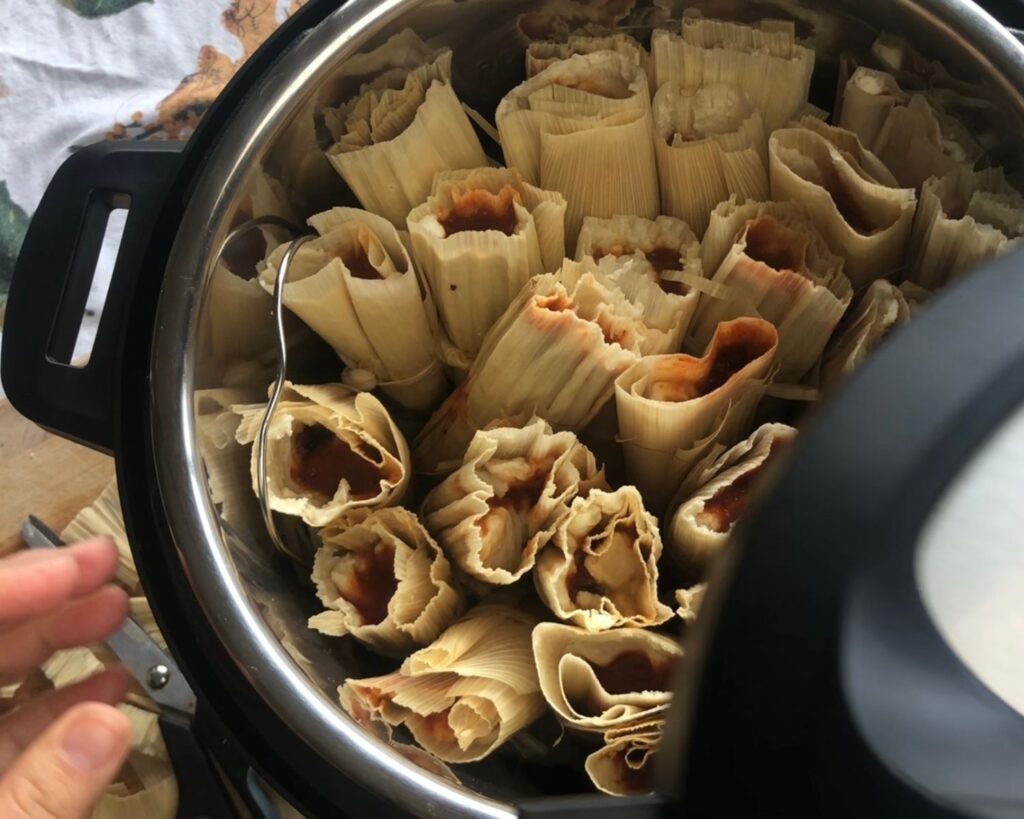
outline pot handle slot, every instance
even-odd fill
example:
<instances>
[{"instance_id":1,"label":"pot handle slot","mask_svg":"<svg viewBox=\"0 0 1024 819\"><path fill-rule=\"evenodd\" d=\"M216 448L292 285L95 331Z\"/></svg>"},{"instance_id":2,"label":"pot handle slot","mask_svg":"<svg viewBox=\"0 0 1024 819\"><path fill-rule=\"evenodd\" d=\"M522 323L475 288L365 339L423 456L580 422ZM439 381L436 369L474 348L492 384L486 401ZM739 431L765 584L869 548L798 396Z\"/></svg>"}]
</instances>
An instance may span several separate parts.
<instances>
[{"instance_id":1,"label":"pot handle slot","mask_svg":"<svg viewBox=\"0 0 1024 819\"><path fill-rule=\"evenodd\" d=\"M149 241L170 184L180 166L184 142L102 142L78 150L63 163L48 186L31 221L15 267L6 313L0 372L7 397L20 413L53 432L109 454L113 448L117 379L126 318ZM90 358L82 367L70 361L91 286L109 213L123 207L128 213Z\"/></svg>"}]
</instances>

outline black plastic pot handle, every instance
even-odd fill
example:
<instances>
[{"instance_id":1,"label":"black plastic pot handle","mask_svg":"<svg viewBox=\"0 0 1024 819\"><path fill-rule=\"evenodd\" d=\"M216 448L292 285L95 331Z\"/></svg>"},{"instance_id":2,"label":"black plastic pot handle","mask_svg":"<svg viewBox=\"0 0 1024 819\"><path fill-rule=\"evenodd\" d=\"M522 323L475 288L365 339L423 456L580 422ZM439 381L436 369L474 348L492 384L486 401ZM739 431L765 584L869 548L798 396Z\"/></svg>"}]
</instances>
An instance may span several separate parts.
<instances>
[{"instance_id":1,"label":"black plastic pot handle","mask_svg":"<svg viewBox=\"0 0 1024 819\"><path fill-rule=\"evenodd\" d=\"M51 431L101 451L113 450L116 377L124 320L152 230L170 184L180 165L183 143L164 141L156 142L104 142L78 150L63 163L49 185L31 221L15 267L6 313L0 373L8 398L19 412ZM110 212L122 208L129 210L91 355L85 366L77 367L71 361ZM149 270L146 275L159 275L161 271Z\"/></svg>"}]
</instances>

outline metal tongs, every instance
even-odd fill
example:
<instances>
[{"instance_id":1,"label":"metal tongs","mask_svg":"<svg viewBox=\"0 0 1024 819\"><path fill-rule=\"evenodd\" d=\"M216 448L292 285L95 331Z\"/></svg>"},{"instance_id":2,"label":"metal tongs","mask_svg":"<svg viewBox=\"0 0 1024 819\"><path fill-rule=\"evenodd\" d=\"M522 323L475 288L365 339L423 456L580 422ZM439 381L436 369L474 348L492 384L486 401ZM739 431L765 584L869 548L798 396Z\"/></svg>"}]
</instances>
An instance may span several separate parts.
<instances>
[{"instance_id":1,"label":"metal tongs","mask_svg":"<svg viewBox=\"0 0 1024 819\"><path fill-rule=\"evenodd\" d=\"M120 630L105 640L107 645L159 708L158 722L179 786L178 819L234 819L240 814L234 805L239 798L254 816L263 819L279 819L278 813L247 764L242 764L234 774L230 769L237 766L225 766L223 774L197 737L195 729L198 700L177 664L146 632L135 620L129 617ZM36 517L30 516L22 525L22 537L30 549L58 548L64 545L58 536Z\"/></svg>"}]
</instances>

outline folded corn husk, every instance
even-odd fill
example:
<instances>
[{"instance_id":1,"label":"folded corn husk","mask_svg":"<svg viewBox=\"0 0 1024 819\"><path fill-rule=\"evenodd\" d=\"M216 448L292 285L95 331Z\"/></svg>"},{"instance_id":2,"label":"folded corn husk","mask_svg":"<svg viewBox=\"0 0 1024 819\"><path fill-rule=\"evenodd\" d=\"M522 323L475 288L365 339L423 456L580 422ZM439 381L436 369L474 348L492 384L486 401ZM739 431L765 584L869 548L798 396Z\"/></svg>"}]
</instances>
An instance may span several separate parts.
<instances>
[{"instance_id":1,"label":"folded corn husk","mask_svg":"<svg viewBox=\"0 0 1024 819\"><path fill-rule=\"evenodd\" d=\"M736 520L742 515L749 500L749 493L756 488L756 483L769 461L777 457L796 436L796 430L783 424L764 424L747 438L720 456L701 477L701 487L678 508L672 517L669 536L671 553L678 562L696 574L704 574L709 564L725 547ZM681 607L693 601L679 599Z\"/></svg>"},{"instance_id":2,"label":"folded corn husk","mask_svg":"<svg viewBox=\"0 0 1024 819\"><path fill-rule=\"evenodd\" d=\"M726 85L710 85L695 89L684 87L675 82L667 82L658 89L653 101L656 155L660 182L662 212L685 220L700 237L706 231L710 210L734 193L739 201L768 199L767 140L761 117L741 89Z\"/></svg>"},{"instance_id":3,"label":"folded corn husk","mask_svg":"<svg viewBox=\"0 0 1024 819\"><path fill-rule=\"evenodd\" d=\"M641 491L649 508L661 511L703 451L706 444L717 442L728 444L743 432L763 393L779 343L778 331L769 322L751 318L739 318L719 325L703 359L681 354L646 357L627 370L614 382L620 434L629 478Z\"/></svg>"},{"instance_id":4,"label":"folded corn husk","mask_svg":"<svg viewBox=\"0 0 1024 819\"><path fill-rule=\"evenodd\" d=\"M739 316L756 316L772 322L779 331L776 381L794 384L812 369L852 299L852 286L844 274L844 261L832 253L813 225L806 209L792 203L749 203L737 206L732 198L714 210L702 248L704 263L714 270L713 283L727 289L727 295L718 299L704 298L690 327L695 349L702 349L711 339L720 322Z\"/></svg>"},{"instance_id":5,"label":"folded corn husk","mask_svg":"<svg viewBox=\"0 0 1024 819\"><path fill-rule=\"evenodd\" d=\"M657 720L626 729L611 731L605 735L605 745L588 756L585 762L585 769L595 786L604 793L615 796L639 795L653 792L654 760L664 729L664 720Z\"/></svg>"},{"instance_id":6,"label":"folded corn husk","mask_svg":"<svg viewBox=\"0 0 1024 819\"><path fill-rule=\"evenodd\" d=\"M470 362L478 352L484 336L531 276L556 269L565 255L564 227L566 204L561 194L540 189L524 182L517 170L482 168L438 174L430 198L410 213L407 222L414 252L434 297L447 338Z\"/></svg>"},{"instance_id":7,"label":"folded corn husk","mask_svg":"<svg viewBox=\"0 0 1024 819\"><path fill-rule=\"evenodd\" d=\"M408 212L425 199L437 172L486 165L486 157L478 138L451 85L451 50L445 50L434 61L409 72L401 90L371 88L338 109L324 109L324 121L336 141L326 152L329 160L365 208L386 218L396 227L403 227Z\"/></svg>"},{"instance_id":8,"label":"folded corn husk","mask_svg":"<svg viewBox=\"0 0 1024 819\"><path fill-rule=\"evenodd\" d=\"M312 217L309 221L321 237L300 247L293 258L282 302L330 345L351 371L364 371L389 395L405 406L418 411L433 410L449 390L439 361L433 304L422 290L412 262L394 227L385 219L362 210L339 207ZM270 255L260 274L260 284L272 294L288 244L280 246Z\"/></svg>"},{"instance_id":9,"label":"folded corn husk","mask_svg":"<svg viewBox=\"0 0 1024 819\"><path fill-rule=\"evenodd\" d=\"M542 694L560 720L568 727L587 732L601 732L633 726L655 719L667 711L672 697L671 676L683 652L675 640L641 629L618 629L597 632L555 623L541 623L533 630L532 643Z\"/></svg>"},{"instance_id":10,"label":"folded corn husk","mask_svg":"<svg viewBox=\"0 0 1024 819\"><path fill-rule=\"evenodd\" d=\"M813 118L803 118L801 127L782 129L773 133L769 141L771 191L774 199L796 201L806 206L812 220L832 250L846 260L844 272L856 290L876 279L892 273L903 264L917 203L916 194L912 188L902 188L882 162L861 145L855 134L823 123Z\"/></svg>"},{"instance_id":11,"label":"folded corn husk","mask_svg":"<svg viewBox=\"0 0 1024 819\"><path fill-rule=\"evenodd\" d=\"M540 8L520 15L517 19L516 29L529 40L563 39L578 31L604 35L612 32L633 11L637 0L587 0L583 3L576 0L548 0Z\"/></svg>"},{"instance_id":12,"label":"folded corn husk","mask_svg":"<svg viewBox=\"0 0 1024 819\"><path fill-rule=\"evenodd\" d=\"M618 32L607 36L596 36L576 35L570 36L567 42L531 42L527 48L526 55L526 77L532 78L558 61L566 59L574 55L589 54L599 51L613 51L624 55L644 70L650 80L651 63L649 54L640 42L628 34Z\"/></svg>"},{"instance_id":13,"label":"folded corn husk","mask_svg":"<svg viewBox=\"0 0 1024 819\"><path fill-rule=\"evenodd\" d=\"M699 610L707 589L707 583L699 583L691 587L676 590L675 599L678 607L675 612L683 622L687 624L694 622L697 618Z\"/></svg>"},{"instance_id":14,"label":"folded corn husk","mask_svg":"<svg viewBox=\"0 0 1024 819\"><path fill-rule=\"evenodd\" d=\"M372 509L399 503L409 483L411 468L410 454L405 439L380 401L368 393L354 393L343 385L300 386L287 383L269 427L266 447L269 505L273 511L300 517L310 526L325 526L344 514L359 509ZM249 404L232 407L242 419L236 432L236 440L243 445L255 442L266 406ZM256 449L253 445L251 459L252 486L259 495ZM312 445L314 453L328 452L314 455L314 464L305 466L299 457ZM308 429L317 429L315 441L303 433ZM339 480L332 492L327 491L336 474ZM345 460L341 467L325 462Z\"/></svg>"},{"instance_id":15,"label":"folded corn husk","mask_svg":"<svg viewBox=\"0 0 1024 819\"><path fill-rule=\"evenodd\" d=\"M328 610L310 618L308 626L331 636L350 635L381 653L393 656L404 656L413 648L430 643L463 612L465 602L445 555L412 513L400 508L384 508L351 526L346 522L328 527L320 531L322 546L317 552L312 573L318 596Z\"/></svg>"},{"instance_id":16,"label":"folded corn husk","mask_svg":"<svg viewBox=\"0 0 1024 819\"><path fill-rule=\"evenodd\" d=\"M660 89L670 81L686 88L725 84L742 90L762 117L766 133L770 133L800 114L806 106L814 63L814 51L796 43L794 25L775 21L765 21L757 27L743 24L689 17L683 19L681 35L661 30L653 32L651 48L655 88Z\"/></svg>"},{"instance_id":17,"label":"folded corn husk","mask_svg":"<svg viewBox=\"0 0 1024 819\"><path fill-rule=\"evenodd\" d=\"M390 726L404 725L423 748L447 763L466 763L484 758L543 713L544 706L531 647L531 632L537 620L530 614L508 606L482 605L470 611L464 618L446 630L433 644L410 655L397 672L372 679L349 679L339 690L343 707L355 700L374 717Z\"/></svg>"},{"instance_id":18,"label":"folded corn husk","mask_svg":"<svg viewBox=\"0 0 1024 819\"><path fill-rule=\"evenodd\" d=\"M880 134L894 108L905 105L909 97L890 73L861 66L856 68L842 89L841 104L837 118L839 127L855 133L866 148L875 151Z\"/></svg>"},{"instance_id":19,"label":"folded corn husk","mask_svg":"<svg viewBox=\"0 0 1024 819\"><path fill-rule=\"evenodd\" d=\"M658 562L663 548L656 519L646 511L640 493L635 487L626 486L612 492L593 489L587 497L577 497L557 527L551 542L538 556L534 576L535 586L540 597L556 616L590 631L599 631L625 626L649 627L662 623L672 616L672 610L658 601Z\"/></svg>"},{"instance_id":20,"label":"folded corn husk","mask_svg":"<svg viewBox=\"0 0 1024 819\"><path fill-rule=\"evenodd\" d=\"M563 193L568 203L566 233L569 245L574 244L584 216L609 217L624 213L653 218L659 210L659 191L653 144L651 107L646 72L628 57L613 51L601 51L560 60L514 89L498 105L496 121L507 166L519 169L528 182Z\"/></svg>"},{"instance_id":21,"label":"folded corn husk","mask_svg":"<svg viewBox=\"0 0 1024 819\"><path fill-rule=\"evenodd\" d=\"M863 363L871 352L884 340L888 333L896 327L910 320L912 313L911 305L900 288L881 278L872 283L864 293L855 309L851 313L845 327L832 339L825 351L821 373L821 381L824 388L833 389Z\"/></svg>"},{"instance_id":22,"label":"folded corn husk","mask_svg":"<svg viewBox=\"0 0 1024 819\"><path fill-rule=\"evenodd\" d=\"M677 341L689 305L683 297L668 294L650 280L641 268L630 265L604 273L590 259L580 263L566 261L558 273L534 277L491 330L466 380L433 415L416 442L417 468L429 472L454 468L453 459L460 459L475 432L495 419L540 414L555 428L581 431L611 397L614 379L641 355L667 350Z\"/></svg>"},{"instance_id":23,"label":"folded corn husk","mask_svg":"<svg viewBox=\"0 0 1024 819\"><path fill-rule=\"evenodd\" d=\"M577 495L587 495L592 488L607 488L602 469L598 469L594 456L571 432L553 433L546 421L536 418L522 428L499 427L477 432L464 458L462 467L440 484L425 499L422 512L425 526L435 535L447 554L471 577L491 584L504 585L515 582L533 567L537 551L551 539L555 526Z\"/></svg>"},{"instance_id":24,"label":"folded corn husk","mask_svg":"<svg viewBox=\"0 0 1024 819\"><path fill-rule=\"evenodd\" d=\"M919 211L911 243L909 280L932 290L961 276L982 262L1021 246L1024 233L1024 197L1007 183L1001 169L993 168L975 172L961 166L940 179L930 179L923 186Z\"/></svg>"}]
</instances>

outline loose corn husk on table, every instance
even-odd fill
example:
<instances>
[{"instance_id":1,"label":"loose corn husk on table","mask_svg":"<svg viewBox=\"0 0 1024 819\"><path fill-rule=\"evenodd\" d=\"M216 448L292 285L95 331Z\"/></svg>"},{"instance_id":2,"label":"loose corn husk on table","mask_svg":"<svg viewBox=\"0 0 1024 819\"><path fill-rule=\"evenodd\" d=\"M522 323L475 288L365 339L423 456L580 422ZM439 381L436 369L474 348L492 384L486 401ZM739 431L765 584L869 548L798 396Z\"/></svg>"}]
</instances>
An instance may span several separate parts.
<instances>
[{"instance_id":1,"label":"loose corn husk on table","mask_svg":"<svg viewBox=\"0 0 1024 819\"><path fill-rule=\"evenodd\" d=\"M831 252L811 222L807 210L792 203L749 203L738 206L732 198L714 210L702 249L705 265L717 265L711 281L726 290L719 298L703 298L691 326L693 349L701 349L709 343L720 322L740 316L757 316L773 323L779 331L776 382L793 383L800 381L814 366L852 299L852 288L844 273L844 261Z\"/></svg>"},{"instance_id":2,"label":"loose corn husk on table","mask_svg":"<svg viewBox=\"0 0 1024 819\"><path fill-rule=\"evenodd\" d=\"M395 228L386 219L362 210L338 207L311 217L309 222L321 237L303 245L294 255L283 291L283 303L333 348L348 368L342 379L367 387L379 386L399 403L415 411L428 412L435 408L450 390L438 359L439 345L434 307ZM290 245L285 243L270 254L260 274L260 284L272 294L280 265Z\"/></svg>"},{"instance_id":3,"label":"loose corn husk on table","mask_svg":"<svg viewBox=\"0 0 1024 819\"><path fill-rule=\"evenodd\" d=\"M348 680L339 690L342 706L350 709L352 701L389 726L404 725L422 747L446 763L464 763L483 759L539 716L544 708L531 647L531 632L537 620L530 614L509 606L484 604L470 611L464 618L447 629L435 642L407 657L398 672L374 678Z\"/></svg>"},{"instance_id":4,"label":"loose corn husk on table","mask_svg":"<svg viewBox=\"0 0 1024 819\"><path fill-rule=\"evenodd\" d=\"M401 228L409 211L427 197L436 173L447 170L479 167L486 164L486 156L464 110L451 85L451 51L444 51L432 62L408 73L401 89L372 87L337 109L325 109L324 121L336 142L327 151L328 159L365 208Z\"/></svg>"},{"instance_id":5,"label":"loose corn husk on table","mask_svg":"<svg viewBox=\"0 0 1024 819\"><path fill-rule=\"evenodd\" d=\"M664 729L664 720L656 720L633 727L612 730L606 733L603 747L589 755L585 762L585 769L595 786L604 793L615 796L630 796L653 792L654 760Z\"/></svg>"},{"instance_id":6,"label":"loose corn husk on table","mask_svg":"<svg viewBox=\"0 0 1024 819\"><path fill-rule=\"evenodd\" d=\"M594 632L625 626L646 627L659 625L669 619L673 611L658 601L658 562L662 552L662 544L656 519L646 510L639 491L630 485L611 492L594 489L585 497L577 497L557 528L551 542L538 556L534 574L534 583L539 596L558 618Z\"/></svg>"},{"instance_id":7,"label":"loose corn husk on table","mask_svg":"<svg viewBox=\"0 0 1024 819\"><path fill-rule=\"evenodd\" d=\"M316 554L312 575L319 598L327 610L310 618L309 627L332 636L350 635L381 653L390 656L404 656L417 647L429 644L464 611L465 600L444 553L412 513L400 508L385 508L374 512L352 526L344 520L320 531L321 547Z\"/></svg>"},{"instance_id":8,"label":"loose corn husk on table","mask_svg":"<svg viewBox=\"0 0 1024 819\"><path fill-rule=\"evenodd\" d=\"M919 212L911 242L909 280L928 289L935 289L965 274L970 269L986 260L1020 247L1024 233L1024 197L1007 183L1001 169L995 167L977 172L961 166L941 178L929 179L923 187Z\"/></svg>"},{"instance_id":9,"label":"loose corn husk on table","mask_svg":"<svg viewBox=\"0 0 1024 819\"><path fill-rule=\"evenodd\" d=\"M470 364L479 351L483 338L531 276L557 269L565 255L565 201L560 193L542 190L525 182L516 170L481 168L437 174L430 198L410 213L407 221L415 256L433 295L447 340L458 350L458 359Z\"/></svg>"},{"instance_id":10,"label":"loose corn husk on table","mask_svg":"<svg viewBox=\"0 0 1024 819\"><path fill-rule=\"evenodd\" d=\"M651 106L646 72L628 57L614 51L601 51L560 60L514 89L498 104L496 122L507 166L517 168L529 183L562 193L568 203L566 222L567 244L574 245L584 216L609 217L626 213L653 219L659 210L659 190L653 144Z\"/></svg>"},{"instance_id":11,"label":"loose corn husk on table","mask_svg":"<svg viewBox=\"0 0 1024 819\"><path fill-rule=\"evenodd\" d=\"M564 725L577 731L602 733L662 718L672 702L672 675L683 653L676 640L642 629L631 628L592 632L573 626L542 622L533 631L532 641L542 694Z\"/></svg>"},{"instance_id":12,"label":"loose corn husk on table","mask_svg":"<svg viewBox=\"0 0 1024 819\"><path fill-rule=\"evenodd\" d=\"M474 433L496 419L541 414L555 429L582 430L611 397L614 379L642 355L663 349L676 335L686 307L684 298L663 292L641 269L628 266L604 275L591 260L578 263L567 260L558 273L534 277L491 330L466 380L434 414L415 443L417 469L428 472L451 471L461 458ZM664 329L650 325L645 317L665 321Z\"/></svg>"},{"instance_id":13,"label":"loose corn husk on table","mask_svg":"<svg viewBox=\"0 0 1024 819\"><path fill-rule=\"evenodd\" d=\"M405 439L380 401L369 393L354 393L344 385L336 384L313 386L294 385L287 382L269 427L266 451L270 510L296 516L310 526L325 526L344 514L360 509L371 509L400 503L412 475L410 455ZM348 468L339 471L337 487L330 492L320 490L319 482L325 478L315 467L305 468L303 459L327 446ZM232 408L242 419L236 433L236 440L243 445L255 442L266 408L263 404L248 404ZM252 446L251 460L253 491L259 494L256 446Z\"/></svg>"},{"instance_id":14,"label":"loose corn husk on table","mask_svg":"<svg viewBox=\"0 0 1024 819\"><path fill-rule=\"evenodd\" d=\"M592 488L609 488L593 455L571 432L553 432L546 421L535 419L521 428L493 427L476 433L464 457L462 466L428 494L423 504L422 519L449 556L471 577L488 584L505 585L515 582L533 568L537 551L548 543L557 524L577 495L587 495Z\"/></svg>"},{"instance_id":15,"label":"loose corn husk on table","mask_svg":"<svg viewBox=\"0 0 1024 819\"><path fill-rule=\"evenodd\" d=\"M876 279L893 273L903 264L917 203L915 189L901 187L893 175L878 158L864 148L854 134L805 117L800 127L783 129L774 132L769 141L770 173L772 197L777 200L798 202L806 206L813 222L831 249L845 260L844 272L856 290Z\"/></svg>"},{"instance_id":16,"label":"loose corn husk on table","mask_svg":"<svg viewBox=\"0 0 1024 819\"><path fill-rule=\"evenodd\" d=\"M741 88L720 84L691 89L671 80L660 87L653 99L655 146L661 191L662 212L684 220L700 237L706 231L711 209L734 194L741 201L766 199L768 195L767 138L760 113L752 105Z\"/></svg>"},{"instance_id":17,"label":"loose corn husk on table","mask_svg":"<svg viewBox=\"0 0 1024 819\"><path fill-rule=\"evenodd\" d=\"M703 359L682 354L645 357L622 374L614 383L620 436L626 460L627 474L643 495L645 502L652 510L661 512L710 442L729 443L742 434L770 376L779 342L778 332L769 322L752 318L741 318L720 324Z\"/></svg>"},{"instance_id":18,"label":"loose corn husk on table","mask_svg":"<svg viewBox=\"0 0 1024 819\"><path fill-rule=\"evenodd\" d=\"M755 26L690 16L684 18L680 34L662 30L653 31L651 47L655 89L660 90L666 83L673 82L690 89L723 84L742 90L763 119L765 130L768 134L802 114L807 104L811 77L814 67L814 51L796 43L794 24L780 21L767 21Z\"/></svg>"},{"instance_id":19,"label":"loose corn husk on table","mask_svg":"<svg viewBox=\"0 0 1024 819\"><path fill-rule=\"evenodd\" d=\"M796 437L796 430L784 424L773 423L764 425L718 458L712 466L700 476L701 486L692 496L686 499L672 515L669 532L669 549L674 558L690 572L703 576L712 560L725 549L734 526L745 510L751 489L771 460L779 456ZM681 607L691 602L689 596L680 601Z\"/></svg>"}]
</instances>

